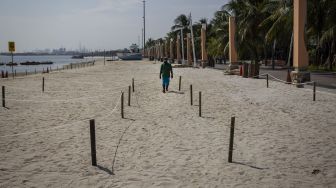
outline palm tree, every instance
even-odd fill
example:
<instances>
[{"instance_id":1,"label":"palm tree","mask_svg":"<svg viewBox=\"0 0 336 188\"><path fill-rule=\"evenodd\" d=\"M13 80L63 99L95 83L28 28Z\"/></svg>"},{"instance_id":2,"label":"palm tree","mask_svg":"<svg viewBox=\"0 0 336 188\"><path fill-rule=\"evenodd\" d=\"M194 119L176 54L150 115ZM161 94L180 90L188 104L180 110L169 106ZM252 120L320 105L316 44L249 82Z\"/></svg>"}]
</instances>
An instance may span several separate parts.
<instances>
[{"instance_id":1,"label":"palm tree","mask_svg":"<svg viewBox=\"0 0 336 188\"><path fill-rule=\"evenodd\" d=\"M188 17L184 14L179 15L174 21L174 25L171 28L172 31L178 28L184 28L184 32L189 28L187 28L189 25L189 21Z\"/></svg>"},{"instance_id":2,"label":"palm tree","mask_svg":"<svg viewBox=\"0 0 336 188\"><path fill-rule=\"evenodd\" d=\"M310 0L308 3L308 17L309 15L308 24L308 35L311 42L312 49L310 54L314 54L315 58L315 65L322 65L326 60L329 65L329 69L332 69L332 63L334 58L335 50L335 39L336 15L335 10L336 12L336 6L334 0L321 0L317 3L316 1Z\"/></svg>"},{"instance_id":3,"label":"palm tree","mask_svg":"<svg viewBox=\"0 0 336 188\"><path fill-rule=\"evenodd\" d=\"M149 48L155 46L155 40L151 39L153 38L148 38L147 42L145 44L145 48Z\"/></svg>"},{"instance_id":4,"label":"palm tree","mask_svg":"<svg viewBox=\"0 0 336 188\"><path fill-rule=\"evenodd\" d=\"M228 51L228 43L229 39L228 32L228 18L230 15L227 11L223 10L221 10L215 12L214 17L211 21L212 28L210 32L210 36L208 42L208 54L213 57L216 58L221 57L225 57L225 55Z\"/></svg>"},{"instance_id":5,"label":"palm tree","mask_svg":"<svg viewBox=\"0 0 336 188\"><path fill-rule=\"evenodd\" d=\"M222 7L222 9L230 13L231 15L236 17L237 25L237 33L238 55L242 58L249 58L254 60L254 62L259 62L260 57L262 54L264 47L264 40L265 32L260 25L266 16L263 10L267 2L263 0L232 0L227 4Z\"/></svg>"},{"instance_id":6,"label":"palm tree","mask_svg":"<svg viewBox=\"0 0 336 188\"><path fill-rule=\"evenodd\" d=\"M272 60L274 59L275 51L275 42L277 43L278 49L287 49L282 52L287 52L291 53L291 50L293 38L293 0L274 0L266 3L263 11L267 17L262 21L261 26L266 30L265 41L265 50L264 48L265 57L267 57L268 49L272 49ZM267 48L267 46L271 46L273 41L274 48ZM288 67L290 64L290 56L288 56ZM281 54L284 55L286 54Z\"/></svg>"}]
</instances>

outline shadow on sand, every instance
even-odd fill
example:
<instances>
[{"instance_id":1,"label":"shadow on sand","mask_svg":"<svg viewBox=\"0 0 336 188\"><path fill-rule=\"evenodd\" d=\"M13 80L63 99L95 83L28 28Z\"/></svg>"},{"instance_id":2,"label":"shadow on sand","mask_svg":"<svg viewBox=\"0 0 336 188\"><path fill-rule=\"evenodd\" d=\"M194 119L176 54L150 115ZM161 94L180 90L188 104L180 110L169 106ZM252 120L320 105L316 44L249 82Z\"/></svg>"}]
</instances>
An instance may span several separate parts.
<instances>
[{"instance_id":1,"label":"shadow on sand","mask_svg":"<svg viewBox=\"0 0 336 188\"><path fill-rule=\"evenodd\" d=\"M244 163L235 161L232 162L232 163L241 165L250 167L256 169L261 170L265 170L270 168L264 168L258 167Z\"/></svg>"},{"instance_id":2,"label":"shadow on sand","mask_svg":"<svg viewBox=\"0 0 336 188\"><path fill-rule=\"evenodd\" d=\"M99 165L97 165L97 168L109 174L110 175L115 175L111 170L105 167L103 167Z\"/></svg>"},{"instance_id":3,"label":"shadow on sand","mask_svg":"<svg viewBox=\"0 0 336 188\"><path fill-rule=\"evenodd\" d=\"M168 93L182 94L184 94L184 92L178 91L168 91Z\"/></svg>"}]
</instances>

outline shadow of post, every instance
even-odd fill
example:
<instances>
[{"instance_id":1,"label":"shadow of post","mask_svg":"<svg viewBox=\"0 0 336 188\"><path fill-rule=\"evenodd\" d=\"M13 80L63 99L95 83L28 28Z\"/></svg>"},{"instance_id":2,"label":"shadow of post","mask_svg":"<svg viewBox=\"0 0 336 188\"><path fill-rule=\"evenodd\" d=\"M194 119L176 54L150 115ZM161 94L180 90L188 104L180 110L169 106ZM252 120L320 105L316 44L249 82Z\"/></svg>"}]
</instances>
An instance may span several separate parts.
<instances>
[{"instance_id":1,"label":"shadow of post","mask_svg":"<svg viewBox=\"0 0 336 188\"><path fill-rule=\"evenodd\" d=\"M232 163L241 165L250 167L256 169L261 170L265 170L270 168L263 168L255 166L240 162L234 161Z\"/></svg>"},{"instance_id":2,"label":"shadow of post","mask_svg":"<svg viewBox=\"0 0 336 188\"><path fill-rule=\"evenodd\" d=\"M115 175L111 170L105 167L100 166L102 165L97 165L97 168L103 171L104 171L110 175Z\"/></svg>"}]
</instances>

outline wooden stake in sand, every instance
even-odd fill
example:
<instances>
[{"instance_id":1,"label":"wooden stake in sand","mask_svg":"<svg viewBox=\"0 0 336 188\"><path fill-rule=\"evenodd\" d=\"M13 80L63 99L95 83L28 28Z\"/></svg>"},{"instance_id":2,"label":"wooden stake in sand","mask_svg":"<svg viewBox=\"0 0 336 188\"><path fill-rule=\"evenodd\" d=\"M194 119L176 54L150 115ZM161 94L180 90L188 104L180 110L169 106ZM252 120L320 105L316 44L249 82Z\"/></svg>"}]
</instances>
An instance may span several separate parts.
<instances>
[{"instance_id":1,"label":"wooden stake in sand","mask_svg":"<svg viewBox=\"0 0 336 188\"><path fill-rule=\"evenodd\" d=\"M131 98L131 86L129 86L128 95L128 106L130 106Z\"/></svg>"},{"instance_id":2,"label":"wooden stake in sand","mask_svg":"<svg viewBox=\"0 0 336 188\"><path fill-rule=\"evenodd\" d=\"M96 155L96 145L95 130L95 121L96 120L92 119L90 121L90 134L91 148L91 152L92 166L97 166Z\"/></svg>"},{"instance_id":3,"label":"wooden stake in sand","mask_svg":"<svg viewBox=\"0 0 336 188\"><path fill-rule=\"evenodd\" d=\"M179 91L181 91L181 76L179 76Z\"/></svg>"},{"instance_id":4,"label":"wooden stake in sand","mask_svg":"<svg viewBox=\"0 0 336 188\"><path fill-rule=\"evenodd\" d=\"M105 49L104 51L104 67L105 65Z\"/></svg>"},{"instance_id":5,"label":"wooden stake in sand","mask_svg":"<svg viewBox=\"0 0 336 188\"><path fill-rule=\"evenodd\" d=\"M234 129L235 121L235 117L231 117L231 121L230 136L229 148L228 161L230 163L232 163L233 146L234 136Z\"/></svg>"},{"instance_id":6,"label":"wooden stake in sand","mask_svg":"<svg viewBox=\"0 0 336 188\"><path fill-rule=\"evenodd\" d=\"M316 99L316 82L313 82L313 101L317 100Z\"/></svg>"},{"instance_id":7,"label":"wooden stake in sand","mask_svg":"<svg viewBox=\"0 0 336 188\"><path fill-rule=\"evenodd\" d=\"M135 92L134 85L134 78L132 78L132 91Z\"/></svg>"},{"instance_id":8,"label":"wooden stake in sand","mask_svg":"<svg viewBox=\"0 0 336 188\"><path fill-rule=\"evenodd\" d=\"M26 77L28 75L27 70L25 70L26 74Z\"/></svg>"},{"instance_id":9,"label":"wooden stake in sand","mask_svg":"<svg viewBox=\"0 0 336 188\"><path fill-rule=\"evenodd\" d=\"M42 92L44 92L45 80L43 76L42 81Z\"/></svg>"},{"instance_id":10,"label":"wooden stake in sand","mask_svg":"<svg viewBox=\"0 0 336 188\"><path fill-rule=\"evenodd\" d=\"M5 107L5 86L2 86L2 106Z\"/></svg>"},{"instance_id":11,"label":"wooden stake in sand","mask_svg":"<svg viewBox=\"0 0 336 188\"><path fill-rule=\"evenodd\" d=\"M202 105L201 98L201 92L199 92L199 117L201 117L201 103Z\"/></svg>"},{"instance_id":12,"label":"wooden stake in sand","mask_svg":"<svg viewBox=\"0 0 336 188\"><path fill-rule=\"evenodd\" d=\"M191 84L190 86L190 101L191 107L193 104L193 89Z\"/></svg>"},{"instance_id":13,"label":"wooden stake in sand","mask_svg":"<svg viewBox=\"0 0 336 188\"><path fill-rule=\"evenodd\" d=\"M124 92L122 92L121 95L121 117L124 118Z\"/></svg>"},{"instance_id":14,"label":"wooden stake in sand","mask_svg":"<svg viewBox=\"0 0 336 188\"><path fill-rule=\"evenodd\" d=\"M269 77L267 73L266 75L267 87L268 89L269 87Z\"/></svg>"}]
</instances>

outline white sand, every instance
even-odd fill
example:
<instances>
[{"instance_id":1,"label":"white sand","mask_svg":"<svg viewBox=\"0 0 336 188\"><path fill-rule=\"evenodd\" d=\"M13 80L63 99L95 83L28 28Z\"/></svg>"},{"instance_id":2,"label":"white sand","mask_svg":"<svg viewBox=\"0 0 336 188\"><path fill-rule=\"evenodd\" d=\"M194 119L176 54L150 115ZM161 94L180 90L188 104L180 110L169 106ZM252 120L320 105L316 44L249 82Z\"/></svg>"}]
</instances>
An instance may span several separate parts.
<instances>
[{"instance_id":1,"label":"white sand","mask_svg":"<svg viewBox=\"0 0 336 188\"><path fill-rule=\"evenodd\" d=\"M262 79L252 79L223 75L222 71L207 69L174 69L175 77L172 81L169 93L162 94L158 71L160 64L149 62L109 62L104 67L101 62L93 67L44 74L46 82L46 92L41 94L41 85L42 75L30 76L23 79L0 80L1 84L6 86L6 98L25 101L6 100L8 109L0 108L0 187L332 187L336 185L336 95L317 92L317 101L312 102L312 91L270 81L270 88L266 88L266 81ZM89 131L89 121L92 117L96 120L97 158L99 168L91 166ZM233 163L228 163L229 128L231 116L236 116L236 124ZM127 92L133 76L135 80L135 92L132 96L131 107L127 107ZM125 91L125 120L120 117L120 90ZM198 91L202 91L202 117L198 117ZM193 84L194 94L194 106L190 106L189 84ZM120 139L114 166L114 175L110 175L114 155ZM178 92L178 78L182 75L182 92Z\"/></svg>"}]
</instances>

